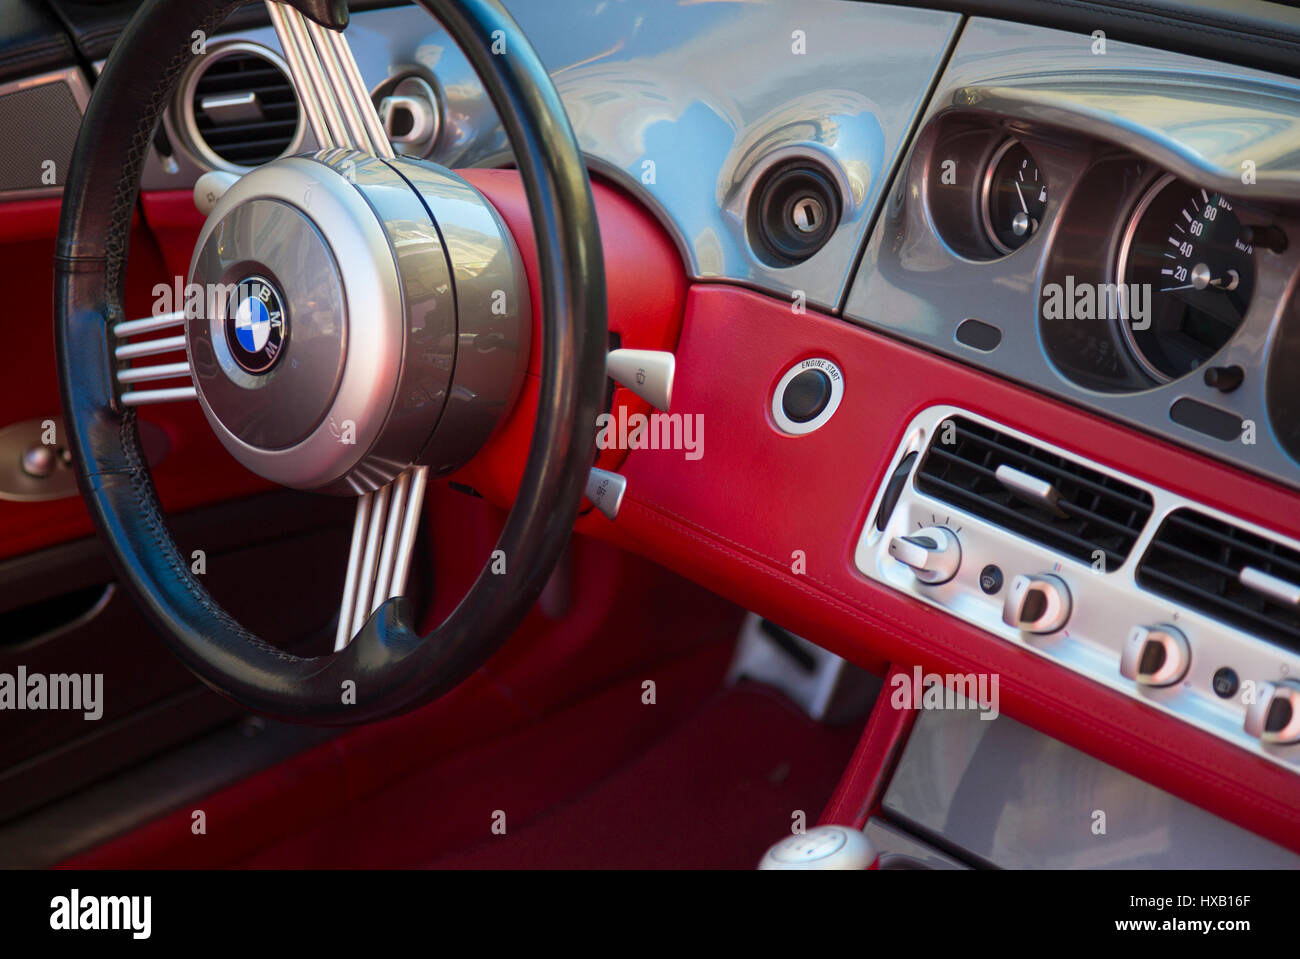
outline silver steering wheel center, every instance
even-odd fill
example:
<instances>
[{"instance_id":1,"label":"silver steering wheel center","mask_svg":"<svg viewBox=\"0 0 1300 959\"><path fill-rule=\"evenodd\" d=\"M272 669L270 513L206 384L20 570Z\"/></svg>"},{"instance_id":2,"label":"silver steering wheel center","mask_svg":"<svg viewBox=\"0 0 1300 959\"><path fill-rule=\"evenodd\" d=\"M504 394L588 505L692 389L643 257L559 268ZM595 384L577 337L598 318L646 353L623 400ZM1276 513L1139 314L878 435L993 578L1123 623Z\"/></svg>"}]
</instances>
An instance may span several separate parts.
<instances>
[{"instance_id":1,"label":"silver steering wheel center","mask_svg":"<svg viewBox=\"0 0 1300 959\"><path fill-rule=\"evenodd\" d=\"M350 494L378 489L411 465L428 465L436 476L457 469L481 447L517 396L530 349L531 311L522 263L509 232L488 201L463 179L435 164L403 158L383 159L346 149L273 161L238 180L217 203L202 230L191 265L186 301L186 341L199 402L222 443L245 467L283 486Z\"/></svg>"}]
</instances>

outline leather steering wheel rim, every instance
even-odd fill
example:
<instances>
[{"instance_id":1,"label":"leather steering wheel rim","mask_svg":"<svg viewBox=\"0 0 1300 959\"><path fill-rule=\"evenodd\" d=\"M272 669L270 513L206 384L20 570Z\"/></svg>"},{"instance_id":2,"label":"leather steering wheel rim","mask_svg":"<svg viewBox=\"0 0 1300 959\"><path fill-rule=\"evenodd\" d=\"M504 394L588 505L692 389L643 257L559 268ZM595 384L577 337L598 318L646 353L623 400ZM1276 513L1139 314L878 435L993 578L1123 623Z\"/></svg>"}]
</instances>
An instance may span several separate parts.
<instances>
[{"instance_id":1,"label":"leather steering wheel rim","mask_svg":"<svg viewBox=\"0 0 1300 959\"><path fill-rule=\"evenodd\" d=\"M136 429L136 413L116 400L111 325L121 319L128 238L144 160L157 123L179 77L193 55L194 31L213 32L241 0L146 0L117 41L88 105L66 184L56 255L56 346L63 411L81 492L120 580L176 653L206 684L248 708L284 720L346 726L396 715L445 693L479 667L508 637L535 601L572 532L595 447L595 424L605 389L606 310L603 262L593 197L578 145L550 76L520 29L496 0L419 0L460 46L481 78L511 141L529 201L538 253L543 313L542 376L535 429L519 493L497 545L509 559L504 575L484 569L454 611L426 638L413 631L410 604L400 597L383 603L348 645L332 655L302 659L255 637L220 607L190 571L167 530ZM289 0L302 14L333 30L347 26L344 0ZM350 681L355 702L343 694Z\"/></svg>"}]
</instances>

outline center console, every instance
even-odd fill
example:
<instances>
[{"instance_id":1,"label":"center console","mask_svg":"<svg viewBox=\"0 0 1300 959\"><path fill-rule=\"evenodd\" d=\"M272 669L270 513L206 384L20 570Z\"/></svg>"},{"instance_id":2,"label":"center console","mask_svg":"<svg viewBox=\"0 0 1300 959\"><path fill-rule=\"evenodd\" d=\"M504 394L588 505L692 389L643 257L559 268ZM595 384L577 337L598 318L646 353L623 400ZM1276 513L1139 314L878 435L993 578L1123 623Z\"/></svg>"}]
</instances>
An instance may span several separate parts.
<instances>
[{"instance_id":1,"label":"center console","mask_svg":"<svg viewBox=\"0 0 1300 959\"><path fill-rule=\"evenodd\" d=\"M855 545L855 565L862 574L1019 646L1287 768L1300 769L1300 545L1253 524L1093 462L1052 444L954 407L937 405L922 412L908 426Z\"/></svg>"}]
</instances>

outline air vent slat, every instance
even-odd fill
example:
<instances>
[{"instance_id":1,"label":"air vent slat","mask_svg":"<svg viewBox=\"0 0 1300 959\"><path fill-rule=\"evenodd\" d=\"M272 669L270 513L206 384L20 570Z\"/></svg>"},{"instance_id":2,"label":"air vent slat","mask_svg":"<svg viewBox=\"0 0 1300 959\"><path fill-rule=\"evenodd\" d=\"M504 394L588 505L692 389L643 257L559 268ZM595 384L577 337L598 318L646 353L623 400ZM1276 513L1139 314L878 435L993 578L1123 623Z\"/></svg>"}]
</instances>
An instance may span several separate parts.
<instances>
[{"instance_id":1,"label":"air vent slat","mask_svg":"<svg viewBox=\"0 0 1300 959\"><path fill-rule=\"evenodd\" d=\"M1131 524L1113 520L1087 507L1071 502L1062 502L1061 508L1073 517L1108 527L1114 532L1125 535L1131 532ZM974 463L964 461L939 446L933 446L930 451L932 455L963 463L967 467L996 482L995 471ZM1090 502L1095 504L1097 497L1090 497Z\"/></svg>"},{"instance_id":2,"label":"air vent slat","mask_svg":"<svg viewBox=\"0 0 1300 959\"><path fill-rule=\"evenodd\" d=\"M241 167L258 166L285 154L293 145L300 121L298 101L292 83L281 67L267 55L246 47L234 50L216 49L197 68L200 72L192 91L191 109L194 121L193 135L222 161ZM215 96L226 98L243 93L255 93L261 116L227 116L228 123L216 122L201 106L204 99Z\"/></svg>"},{"instance_id":3,"label":"air vent slat","mask_svg":"<svg viewBox=\"0 0 1300 959\"><path fill-rule=\"evenodd\" d=\"M1108 571L1119 567L1127 557L1151 513L1154 503L1147 492L1069 459L962 417L953 417L939 426L916 475L916 489L1092 565L1100 551ZM1048 503L1035 503L1014 494L995 476L999 466L1007 466L1050 484L1057 495L1055 510Z\"/></svg>"},{"instance_id":4,"label":"air vent slat","mask_svg":"<svg viewBox=\"0 0 1300 959\"><path fill-rule=\"evenodd\" d=\"M1024 523L1024 517L1008 506L973 495L963 488L939 479L928 480L946 495L937 496L959 507L983 516L1002 520L1004 525L1037 539L1042 538L1034 533L1047 531L1037 530ZM1055 531L1055 535L1063 542L1072 545L1080 555L1087 555L1090 560L1093 549L1100 548L1106 552L1108 568L1123 562L1124 555L1113 550L1095 546L1092 542L1062 531ZM928 488L927 493L933 494Z\"/></svg>"},{"instance_id":5,"label":"air vent slat","mask_svg":"<svg viewBox=\"0 0 1300 959\"><path fill-rule=\"evenodd\" d=\"M1173 512L1165 519L1137 568L1137 582L1145 588L1295 651L1300 651L1300 609L1240 582L1241 571L1249 566L1289 581L1300 582L1300 551L1185 507Z\"/></svg>"},{"instance_id":6,"label":"air vent slat","mask_svg":"<svg viewBox=\"0 0 1300 959\"><path fill-rule=\"evenodd\" d=\"M1105 527L1118 535L1129 536L1133 533L1132 518L1127 522L1122 522L1111 519L1094 510L1069 502L1062 502L1061 507L1070 517ZM1144 516L1149 514L1149 509Z\"/></svg>"},{"instance_id":7,"label":"air vent slat","mask_svg":"<svg viewBox=\"0 0 1300 959\"><path fill-rule=\"evenodd\" d=\"M1137 495L1129 496L1123 491L1131 488L1099 473L1084 469L1073 463L1025 444L1011 446L992 437L984 436L959 427L956 433L958 440L965 439L980 445L996 458L997 462L1015 466L1019 464L1031 467L1031 471L1043 474L1040 478L1050 481L1060 478L1068 478L1072 482L1099 495L1128 504L1131 508L1151 510L1151 499L1146 494L1135 490ZM1061 463L1070 463L1063 467Z\"/></svg>"},{"instance_id":8,"label":"air vent slat","mask_svg":"<svg viewBox=\"0 0 1300 959\"><path fill-rule=\"evenodd\" d=\"M274 153L275 146L282 142L282 138L272 137L272 138L253 140L242 138L232 138L228 140L221 138L215 138L215 144L210 140L210 145L220 145L225 152L237 151L263 153L270 152Z\"/></svg>"},{"instance_id":9,"label":"air vent slat","mask_svg":"<svg viewBox=\"0 0 1300 959\"><path fill-rule=\"evenodd\" d=\"M1157 540L1152 543L1152 549L1159 550L1180 559L1198 563L1207 570L1224 577L1235 578L1238 571L1207 557L1198 555L1167 542Z\"/></svg>"},{"instance_id":10,"label":"air vent slat","mask_svg":"<svg viewBox=\"0 0 1300 959\"><path fill-rule=\"evenodd\" d=\"M1277 624L1266 614L1246 607L1211 592L1188 590L1186 582L1155 569L1149 569L1142 585L1149 586L1153 583L1165 586L1169 595L1176 591L1181 594L1176 598L1189 605L1197 605L1204 612L1221 619L1227 619L1235 625L1252 632L1268 633L1275 630ZM1290 628L1283 627L1283 635L1270 637L1294 649L1300 649L1300 627ZM1192 602L1188 596L1189 592L1199 602ZM1153 589L1157 592L1166 592L1166 590Z\"/></svg>"},{"instance_id":11,"label":"air vent slat","mask_svg":"<svg viewBox=\"0 0 1300 959\"><path fill-rule=\"evenodd\" d=\"M1181 515L1181 511L1171 514L1167 521L1173 526L1213 540L1221 546L1228 549L1249 548L1256 560L1250 564L1280 576L1300 578L1300 554L1291 554L1296 558L1291 558L1287 555L1290 551L1272 541L1253 536L1257 544L1248 548L1242 541L1243 531L1223 525L1222 529L1208 527ZM1189 512L1189 516L1200 516Z\"/></svg>"},{"instance_id":12,"label":"air vent slat","mask_svg":"<svg viewBox=\"0 0 1300 959\"><path fill-rule=\"evenodd\" d=\"M199 124L210 146L217 142L249 142L246 135L253 135L269 141L281 140L286 134L291 137L296 127L296 121L259 121L221 126Z\"/></svg>"}]
</instances>

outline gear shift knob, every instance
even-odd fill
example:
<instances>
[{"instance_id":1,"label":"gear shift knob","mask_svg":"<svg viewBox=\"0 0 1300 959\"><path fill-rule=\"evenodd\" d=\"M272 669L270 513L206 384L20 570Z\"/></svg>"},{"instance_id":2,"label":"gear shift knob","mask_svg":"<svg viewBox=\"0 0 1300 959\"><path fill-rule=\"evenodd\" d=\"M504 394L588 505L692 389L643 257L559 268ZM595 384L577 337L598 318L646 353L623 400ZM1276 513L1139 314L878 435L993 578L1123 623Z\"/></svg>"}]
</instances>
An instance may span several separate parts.
<instances>
[{"instance_id":1,"label":"gear shift knob","mask_svg":"<svg viewBox=\"0 0 1300 959\"><path fill-rule=\"evenodd\" d=\"M767 850L759 864L759 870L852 870L869 868L877 856L874 848L863 832L846 826L826 825L816 827L802 834L791 835L776 843Z\"/></svg>"}]
</instances>

